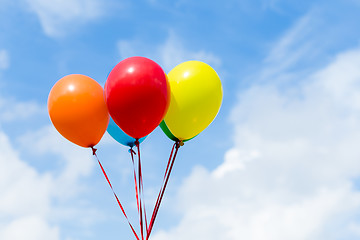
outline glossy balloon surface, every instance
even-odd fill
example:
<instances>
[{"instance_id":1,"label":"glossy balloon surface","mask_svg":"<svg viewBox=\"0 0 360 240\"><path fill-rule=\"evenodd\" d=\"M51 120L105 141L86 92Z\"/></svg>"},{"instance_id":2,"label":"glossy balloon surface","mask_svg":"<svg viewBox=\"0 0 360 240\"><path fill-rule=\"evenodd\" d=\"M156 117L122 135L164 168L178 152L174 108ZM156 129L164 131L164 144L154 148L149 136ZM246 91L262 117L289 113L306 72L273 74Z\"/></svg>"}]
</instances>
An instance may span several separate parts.
<instances>
[{"instance_id":1,"label":"glossy balloon surface","mask_svg":"<svg viewBox=\"0 0 360 240\"><path fill-rule=\"evenodd\" d=\"M82 147L91 147L97 144L101 139L107 128L109 120L109 116L105 101L103 89L95 80L87 76L79 74L71 74L60 79L52 88L48 97L48 110L51 121L60 134L70 141Z\"/></svg>"},{"instance_id":2,"label":"glossy balloon surface","mask_svg":"<svg viewBox=\"0 0 360 240\"><path fill-rule=\"evenodd\" d=\"M131 57L120 62L113 68L108 77L105 86L105 90L106 100L109 112L115 123L128 135L137 139L144 137L151 133L160 123L163 119L169 106L170 100L170 87L165 73L159 65L150 59L142 57Z\"/></svg>"},{"instance_id":3,"label":"glossy balloon surface","mask_svg":"<svg viewBox=\"0 0 360 240\"><path fill-rule=\"evenodd\" d=\"M171 88L171 97L170 106L164 119L167 126L171 133L177 138L181 140L190 139L194 137L204 130L214 119L218 113L222 102L223 93L222 86L219 76L213 68L207 64L199 61L189 61L180 64L170 71L168 75L169 81Z\"/></svg>"}]
</instances>

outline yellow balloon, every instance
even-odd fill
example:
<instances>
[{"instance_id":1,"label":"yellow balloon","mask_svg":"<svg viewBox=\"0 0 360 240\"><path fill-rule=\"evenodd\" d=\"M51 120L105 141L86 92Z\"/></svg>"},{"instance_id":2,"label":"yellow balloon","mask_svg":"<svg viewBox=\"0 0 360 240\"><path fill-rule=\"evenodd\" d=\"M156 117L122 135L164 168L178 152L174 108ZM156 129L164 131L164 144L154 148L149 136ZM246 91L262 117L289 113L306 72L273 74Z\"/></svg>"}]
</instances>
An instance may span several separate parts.
<instances>
[{"instance_id":1,"label":"yellow balloon","mask_svg":"<svg viewBox=\"0 0 360 240\"><path fill-rule=\"evenodd\" d=\"M169 108L164 120L167 126L173 135L180 140L186 140L194 137L204 130L214 119L218 113L222 102L223 94L222 84L218 75L214 69L207 64L199 61L189 61L180 64L170 71L168 75L171 91L171 99Z\"/></svg>"}]
</instances>

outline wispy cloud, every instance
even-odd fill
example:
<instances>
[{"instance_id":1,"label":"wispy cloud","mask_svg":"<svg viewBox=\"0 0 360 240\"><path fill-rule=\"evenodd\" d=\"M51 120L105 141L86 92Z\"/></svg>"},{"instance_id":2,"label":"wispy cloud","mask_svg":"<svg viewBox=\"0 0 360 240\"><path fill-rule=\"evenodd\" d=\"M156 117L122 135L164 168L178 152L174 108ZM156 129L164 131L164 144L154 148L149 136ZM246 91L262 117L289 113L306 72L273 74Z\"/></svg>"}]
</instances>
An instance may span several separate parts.
<instances>
[{"instance_id":1,"label":"wispy cloud","mask_svg":"<svg viewBox=\"0 0 360 240\"><path fill-rule=\"evenodd\" d=\"M221 66L221 59L217 56L210 52L203 49L190 49L184 46L180 37L172 31L169 31L169 34L166 40L162 43L156 46L148 47L150 46L145 43L137 40L133 41L123 40L118 42L118 47L120 55L122 59L128 57L141 55L152 59L159 63L167 72L177 65L185 61L196 60L203 61L211 65L216 66Z\"/></svg>"},{"instance_id":2,"label":"wispy cloud","mask_svg":"<svg viewBox=\"0 0 360 240\"><path fill-rule=\"evenodd\" d=\"M44 233L51 233L48 239L58 239L58 234L56 230L53 233L52 227L48 225L47 220L51 205L52 188L53 180L51 176L47 174L40 174L34 169L24 162L19 159L19 154L15 151L8 138L5 134L0 132L0 149L2 153L0 157L0 162L2 166L7 166L1 168L0 181L0 189L1 193L0 198L0 210L2 217L0 223L0 233L1 239L36 239L36 237L41 237L38 239L46 239ZM24 227L21 232L15 231L15 227ZM25 228L25 223L29 226Z\"/></svg>"},{"instance_id":3,"label":"wispy cloud","mask_svg":"<svg viewBox=\"0 0 360 240\"><path fill-rule=\"evenodd\" d=\"M41 115L45 115L45 106L40 106L38 103L34 102L20 102L14 99L8 99L0 98L0 115L1 121L2 123L7 122L20 121L33 117Z\"/></svg>"},{"instance_id":4,"label":"wispy cloud","mask_svg":"<svg viewBox=\"0 0 360 240\"><path fill-rule=\"evenodd\" d=\"M279 41L277 41L271 49L267 57L264 59L263 68L259 77L259 81L286 81L290 78L293 82L296 77L300 79L326 62L326 57L324 60L324 51L326 51L328 46L322 42L326 39L325 35L319 34L319 31L323 31L325 25L322 19L318 17L316 11L312 10L298 20L293 27L286 31ZM299 71L299 68L302 68L303 72ZM295 70L296 74L293 73Z\"/></svg>"},{"instance_id":5,"label":"wispy cloud","mask_svg":"<svg viewBox=\"0 0 360 240\"><path fill-rule=\"evenodd\" d=\"M0 230L0 235L1 239L6 240L15 240L13 239L20 240L60 240L59 228L53 226L49 226L47 222L43 219L38 216L28 216L26 217L18 218L10 222L4 229Z\"/></svg>"},{"instance_id":6,"label":"wispy cloud","mask_svg":"<svg viewBox=\"0 0 360 240\"><path fill-rule=\"evenodd\" d=\"M103 1L95 0L55 0L51 1L43 0L26 0L31 10L36 13L40 21L42 27L44 31L48 36L55 37L62 36L72 32L87 23L97 19L105 13L105 4Z\"/></svg>"},{"instance_id":7,"label":"wispy cloud","mask_svg":"<svg viewBox=\"0 0 360 240\"><path fill-rule=\"evenodd\" d=\"M0 224L0 239L8 240L12 239L27 240L59 240L61 236L66 236L72 233L61 234L64 223L71 219L85 229L97 221L101 215L97 210L92 208L90 204L78 204L79 198L87 189L82 183L83 178L90 175L94 167L94 163L91 159L91 150L79 148L62 138L53 126L45 126L41 128L28 131L17 139L10 139L2 130L1 125L5 124L11 124L19 120L25 121L30 118L44 114L46 106L40 106L34 102L19 102L15 100L1 100L0 109L0 162L1 166L0 171L0 211L1 215ZM42 164L41 172L36 166Z\"/></svg>"},{"instance_id":8,"label":"wispy cloud","mask_svg":"<svg viewBox=\"0 0 360 240\"><path fill-rule=\"evenodd\" d=\"M10 67L10 58L8 52L4 49L0 49L0 70L4 70Z\"/></svg>"}]
</instances>

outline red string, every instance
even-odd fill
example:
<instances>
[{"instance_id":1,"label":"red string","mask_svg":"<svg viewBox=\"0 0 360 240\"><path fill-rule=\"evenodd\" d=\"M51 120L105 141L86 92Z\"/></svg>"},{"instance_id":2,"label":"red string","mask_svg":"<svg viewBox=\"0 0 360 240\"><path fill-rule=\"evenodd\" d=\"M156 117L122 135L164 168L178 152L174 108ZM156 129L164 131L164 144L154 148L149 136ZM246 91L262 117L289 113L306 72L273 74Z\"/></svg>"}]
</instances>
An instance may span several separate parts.
<instances>
[{"instance_id":1,"label":"red string","mask_svg":"<svg viewBox=\"0 0 360 240\"><path fill-rule=\"evenodd\" d=\"M144 215L145 225L145 229L146 231L148 227L147 218L146 209L145 205L144 194L143 186L142 171L141 163L139 160L140 172L140 177L141 185L142 193L141 191L142 196L143 206Z\"/></svg>"},{"instance_id":2,"label":"red string","mask_svg":"<svg viewBox=\"0 0 360 240\"><path fill-rule=\"evenodd\" d=\"M148 240L150 236L157 214L161 204L166 187L177 155L179 147L183 145L182 142L176 141L173 146L170 154L167 166L165 172L162 186L160 189L156 203L153 210L151 220L149 225L148 225L146 213L144 197L143 192L143 186L142 173L139 142L140 141L136 140L135 145L137 146L138 158L138 174L136 174L136 170L134 158L135 151L132 148L128 151L130 152L133 165L134 173L134 177L136 197L139 216L140 227L141 233L141 239L144 240L144 227L146 232L146 240ZM121 203L116 194L106 173L103 167L96 154L96 149L92 147L93 154L96 158L107 181L116 199L118 204L130 227L133 233L137 240L140 240L137 234L129 220ZM145 220L145 226L143 225ZM175 148L175 153L173 152Z\"/></svg>"},{"instance_id":3,"label":"red string","mask_svg":"<svg viewBox=\"0 0 360 240\"><path fill-rule=\"evenodd\" d=\"M143 211L145 223L145 231L148 228L147 217L145 204L144 195L143 185L142 172L141 162L139 159L139 166L140 172L139 170L141 185L141 191L143 206Z\"/></svg>"},{"instance_id":4,"label":"red string","mask_svg":"<svg viewBox=\"0 0 360 240\"><path fill-rule=\"evenodd\" d=\"M174 149L177 143L176 141L173 145L169 158L168 162L164 176L164 179L163 179L165 182L166 175L167 175L170 163L170 160L172 157Z\"/></svg>"},{"instance_id":5,"label":"red string","mask_svg":"<svg viewBox=\"0 0 360 240\"><path fill-rule=\"evenodd\" d=\"M136 175L135 163L134 158L134 154L136 155L135 151L131 148L130 150L129 148L129 153L130 151L133 167L134 181L136 197L138 213L139 215L139 222L140 220L140 206L139 202L138 187Z\"/></svg>"},{"instance_id":6,"label":"red string","mask_svg":"<svg viewBox=\"0 0 360 240\"><path fill-rule=\"evenodd\" d=\"M164 180L165 180L162 187L161 187L156 204L155 204L151 220L149 226L147 230L147 235L146 240L148 240L150 236L156 217L161 204L166 187L172 170L178 151L178 150L181 145L181 144L178 140L174 145L171 152L168 163L167 168L165 172ZM176 148L175 151L174 155L172 158L174 147Z\"/></svg>"},{"instance_id":7,"label":"red string","mask_svg":"<svg viewBox=\"0 0 360 240\"><path fill-rule=\"evenodd\" d=\"M96 153L97 149L96 149L93 147L91 147L93 154L96 158L102 171L102 172L106 179L113 193L120 208L128 223L133 233L137 240L140 240L128 218L122 205L116 194L108 177L98 157Z\"/></svg>"},{"instance_id":8,"label":"red string","mask_svg":"<svg viewBox=\"0 0 360 240\"><path fill-rule=\"evenodd\" d=\"M173 145L169 158L165 172L163 180L163 183L161 187L155 204L154 207L152 214L151 221L150 219L150 224L151 226L154 220L155 211L158 207L161 194L162 190L163 192L163 187L165 182L168 171L171 161L174 149L176 145L176 141ZM149 235L149 227L147 230L147 231Z\"/></svg>"},{"instance_id":9,"label":"red string","mask_svg":"<svg viewBox=\"0 0 360 240\"><path fill-rule=\"evenodd\" d=\"M140 221L141 235L143 240L144 238L144 228L145 228L147 234L147 227L148 229L147 222L146 211L144 197L143 193L143 189L142 170L141 165L140 148L140 144L138 140L136 140L135 143L138 153L138 175L139 189L140 207ZM144 224L144 220L145 222L145 227Z\"/></svg>"}]
</instances>

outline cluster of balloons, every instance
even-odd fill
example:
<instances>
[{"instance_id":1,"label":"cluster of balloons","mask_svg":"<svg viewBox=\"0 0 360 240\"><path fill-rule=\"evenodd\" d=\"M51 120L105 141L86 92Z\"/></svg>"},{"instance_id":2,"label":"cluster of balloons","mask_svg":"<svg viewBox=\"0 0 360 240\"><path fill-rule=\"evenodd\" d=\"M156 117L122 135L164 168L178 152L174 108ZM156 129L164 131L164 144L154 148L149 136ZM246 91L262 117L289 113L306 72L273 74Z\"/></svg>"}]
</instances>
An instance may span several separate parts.
<instances>
[{"instance_id":1,"label":"cluster of balloons","mask_svg":"<svg viewBox=\"0 0 360 240\"><path fill-rule=\"evenodd\" d=\"M215 70L207 64L199 61L189 61L179 64L167 74L156 62L144 57L130 57L119 62L108 75L104 88L90 77L79 74L71 74L60 79L51 89L48 99L48 109L50 118L57 131L68 140L82 147L94 147L99 142L106 131L118 142L129 147L133 147L137 139L141 143L158 125L171 140L182 142L192 139L205 129L215 118L221 106L223 94L221 81Z\"/></svg>"},{"instance_id":2,"label":"cluster of balloons","mask_svg":"<svg viewBox=\"0 0 360 240\"><path fill-rule=\"evenodd\" d=\"M130 152L134 168L134 178L141 234L141 239L144 240L144 231L147 240L150 235L179 147L182 143L195 137L207 127L217 115L221 105L223 94L221 82L215 70L205 63L198 61L190 61L179 64L167 74L163 70L156 62L144 57L130 57L120 62L112 69L107 78L104 88L90 77L79 74L71 74L60 79L51 89L48 99L48 109L51 121L60 134L70 141L82 147L90 147L97 159L105 177L115 196L119 206L127 219L126 214L117 196L103 167L96 155L94 146L98 144L106 131L118 142L131 148L136 144L138 151L138 168L136 172L132 148ZM170 139L175 141L164 176L164 181L159 193L151 218L150 224L147 224L145 207L142 194L143 190L140 154L139 144L159 125L163 131ZM141 240L129 220L127 220L137 240Z\"/></svg>"}]
</instances>

